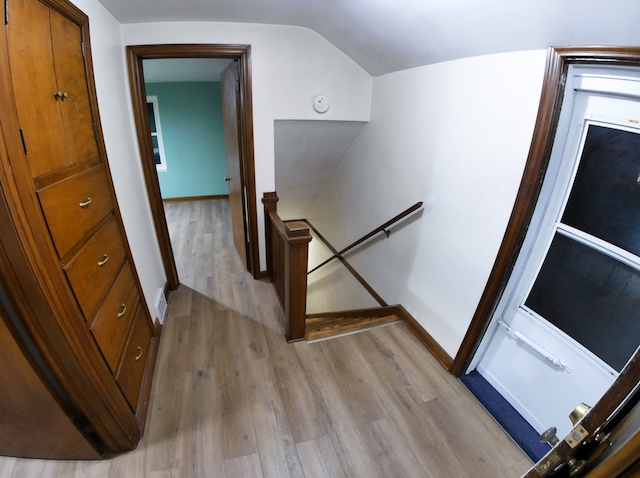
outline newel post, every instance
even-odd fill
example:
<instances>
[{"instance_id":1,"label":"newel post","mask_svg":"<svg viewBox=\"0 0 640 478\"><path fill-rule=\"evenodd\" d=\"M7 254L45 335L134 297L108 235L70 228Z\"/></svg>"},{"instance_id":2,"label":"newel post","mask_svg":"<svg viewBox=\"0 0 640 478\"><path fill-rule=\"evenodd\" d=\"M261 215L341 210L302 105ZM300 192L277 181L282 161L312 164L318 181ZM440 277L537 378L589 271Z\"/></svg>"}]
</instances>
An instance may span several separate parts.
<instances>
[{"instance_id":1,"label":"newel post","mask_svg":"<svg viewBox=\"0 0 640 478\"><path fill-rule=\"evenodd\" d=\"M307 224L301 221L285 222L286 242L286 247L284 271L285 277L284 311L285 319L285 330L287 341L291 342L304 339L305 333L307 282L308 245L312 238Z\"/></svg>"}]
</instances>

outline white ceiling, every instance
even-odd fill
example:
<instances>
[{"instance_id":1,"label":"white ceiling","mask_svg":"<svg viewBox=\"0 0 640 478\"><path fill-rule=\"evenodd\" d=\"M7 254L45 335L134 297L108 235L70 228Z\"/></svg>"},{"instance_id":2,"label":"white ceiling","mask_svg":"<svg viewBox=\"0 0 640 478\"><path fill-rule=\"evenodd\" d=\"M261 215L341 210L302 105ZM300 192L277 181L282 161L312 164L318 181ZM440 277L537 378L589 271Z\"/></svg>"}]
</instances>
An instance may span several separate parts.
<instances>
[{"instance_id":1,"label":"white ceiling","mask_svg":"<svg viewBox=\"0 0 640 478\"><path fill-rule=\"evenodd\" d=\"M640 1L634 0L324 0L98 0L122 23L169 21L215 21L295 25L312 29L332 43L374 76L390 72L464 57L501 52L585 44L640 45Z\"/></svg>"}]
</instances>

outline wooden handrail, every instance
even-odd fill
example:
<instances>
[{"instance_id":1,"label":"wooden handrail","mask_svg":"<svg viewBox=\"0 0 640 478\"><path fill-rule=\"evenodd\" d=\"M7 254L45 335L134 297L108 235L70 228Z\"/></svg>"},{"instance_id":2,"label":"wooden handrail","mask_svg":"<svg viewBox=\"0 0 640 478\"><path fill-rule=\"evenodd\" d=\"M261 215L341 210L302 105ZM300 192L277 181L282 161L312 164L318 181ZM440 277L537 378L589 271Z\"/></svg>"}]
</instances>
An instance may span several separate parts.
<instances>
[{"instance_id":1,"label":"wooden handrail","mask_svg":"<svg viewBox=\"0 0 640 478\"><path fill-rule=\"evenodd\" d=\"M361 244L375 235L383 231L387 233L386 228L392 225L412 213L421 208L424 202L418 202L393 218L370 232L343 249L337 252L332 256L308 272L310 274L332 261L334 259L343 257L342 255Z\"/></svg>"},{"instance_id":2,"label":"wooden handrail","mask_svg":"<svg viewBox=\"0 0 640 478\"><path fill-rule=\"evenodd\" d=\"M423 203L419 202L372 231L340 251L335 250L308 222L302 220L292 221L284 221L277 215L277 206L278 198L276 192L266 192L263 197L265 224L265 234L267 258L267 271L265 277L270 278L273 284L284 314L284 325L286 338L290 342L304 339L305 335L308 253L308 245L312 238L309 232L310 226L335 254L319 266L313 269L309 274L337 257L382 306L387 305L381 297L375 293L348 263L341 256L381 231L388 233L387 228L422 207Z\"/></svg>"},{"instance_id":3,"label":"wooden handrail","mask_svg":"<svg viewBox=\"0 0 640 478\"><path fill-rule=\"evenodd\" d=\"M384 307L389 305L384 300L365 280L341 255L339 259L343 265L364 288L378 303L379 305ZM308 221L306 222L313 232L318 238L322 242L335 254L338 252L318 230Z\"/></svg>"}]
</instances>

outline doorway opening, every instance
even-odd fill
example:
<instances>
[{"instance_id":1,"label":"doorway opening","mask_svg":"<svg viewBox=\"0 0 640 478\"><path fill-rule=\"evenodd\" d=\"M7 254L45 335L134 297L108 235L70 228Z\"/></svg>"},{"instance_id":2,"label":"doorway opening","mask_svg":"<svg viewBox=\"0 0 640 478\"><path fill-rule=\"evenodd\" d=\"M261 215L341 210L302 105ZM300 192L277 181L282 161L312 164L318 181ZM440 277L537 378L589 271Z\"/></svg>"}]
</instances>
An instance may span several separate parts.
<instances>
[{"instance_id":1,"label":"doorway opening","mask_svg":"<svg viewBox=\"0 0 640 478\"><path fill-rule=\"evenodd\" d=\"M640 91L626 91L626 86L633 85L638 90L638 81L625 79L622 89L615 92L609 88L596 91L599 83L617 76L637 76L640 69L640 48L593 47L580 49L566 48L550 49L538 117L529 156L520 189L504 239L483 295L469 329L450 371L457 376L476 368L489 349L487 345L494 336L501 335L513 352L527 356L531 366L519 367L513 366L511 376L526 381L537 389L539 399L546 392L553 396L550 377L542 378L531 372L534 363L549 370L558 383L565 382L566 376L578 374L581 365L574 355L581 354L582 362L591 367L589 378L576 380L584 388L593 383L596 372L609 380L593 396L590 405L594 405L580 425L590 431L602 425L604 419L637 394L634 389L639 374L637 345L628 347L624 357L612 357L593 345L592 336L598 324L587 325L580 314L581 329L572 328L554 307L548 323L538 319L549 314L550 299L562 304L556 296L560 286L549 281L563 279L553 267L559 261L580 258L571 269L573 276L563 281L576 289L576 276L583 266L591 265L589 281L599 272L608 269L607 280L623 276L622 272L628 272L625 283L635 283L635 274L629 267L640 270L635 259L628 254L629 245L605 231L597 230L585 222L593 218L597 208L582 203L575 209L586 174L578 165L601 166L601 157L593 152L610 146L609 140L638 142L637 103ZM547 208L537 208L549 184L547 178L564 176L568 187L558 189ZM535 229L538 216L547 217L549 233L538 250L531 247L532 238L528 234ZM547 354L553 344L549 334L543 337L533 325L552 333L557 341L569 339L580 343L590 353L565 346L555 349L561 353ZM570 406L547 406L545 411L560 412L562 421L569 420L569 413L581 403L572 401ZM633 159L607 154L609 165L624 158L626 173L635 167ZM513 362L513 353L494 362L507 370ZM567 160L555 176L550 173L564 153ZM564 311L574 312L578 299L565 302ZM539 259L526 271L523 260L533 256ZM585 294L583 287L578 290L581 300L593 300L593 294ZM579 82L575 73L581 68L591 70ZM509 280L518 276L525 276L519 287ZM581 214L588 209L592 210L590 216L576 218L576 210ZM598 181L614 176L595 173ZM629 105L630 100L637 102L624 112L621 105ZM565 423L559 437L572 426ZM504 304L520 293L520 300ZM550 420L544 419L538 425L548 426ZM518 405L530 398L526 393ZM637 187L637 173L631 180ZM521 406L527 413L532 407ZM586 251L576 255L576 248ZM607 102L596 108L601 100ZM605 340L596 340L598 346Z\"/></svg>"},{"instance_id":2,"label":"doorway opening","mask_svg":"<svg viewBox=\"0 0 640 478\"><path fill-rule=\"evenodd\" d=\"M253 134L252 93L250 45L201 45L187 44L183 45L155 45L127 46L129 75L136 128L146 186L157 236L167 280L167 287L174 291L180 284L168 230L156 166L156 162L148 113L147 96L145 85L143 61L157 59L195 59L202 58L231 60L237 76L235 103L231 108L236 114L237 141L234 147L237 157L237 177L232 178L238 183L237 205L240 210L236 216L241 218L243 225L233 229L239 231L238 243L243 244L245 249L245 266L254 278L260 278L257 220Z\"/></svg>"}]
</instances>

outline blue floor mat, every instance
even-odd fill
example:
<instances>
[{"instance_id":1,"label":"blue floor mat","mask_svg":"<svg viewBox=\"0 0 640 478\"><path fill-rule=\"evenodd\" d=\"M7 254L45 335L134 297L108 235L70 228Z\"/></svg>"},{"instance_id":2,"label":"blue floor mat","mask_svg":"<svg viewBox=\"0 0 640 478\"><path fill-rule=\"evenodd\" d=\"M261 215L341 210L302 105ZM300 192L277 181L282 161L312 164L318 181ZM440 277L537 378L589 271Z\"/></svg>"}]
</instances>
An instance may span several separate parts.
<instances>
[{"instance_id":1,"label":"blue floor mat","mask_svg":"<svg viewBox=\"0 0 640 478\"><path fill-rule=\"evenodd\" d=\"M541 458L551 449L550 444L539 442L539 435L535 430L478 372L474 370L467 375L460 378L461 381L514 440L533 462L537 462Z\"/></svg>"}]
</instances>

